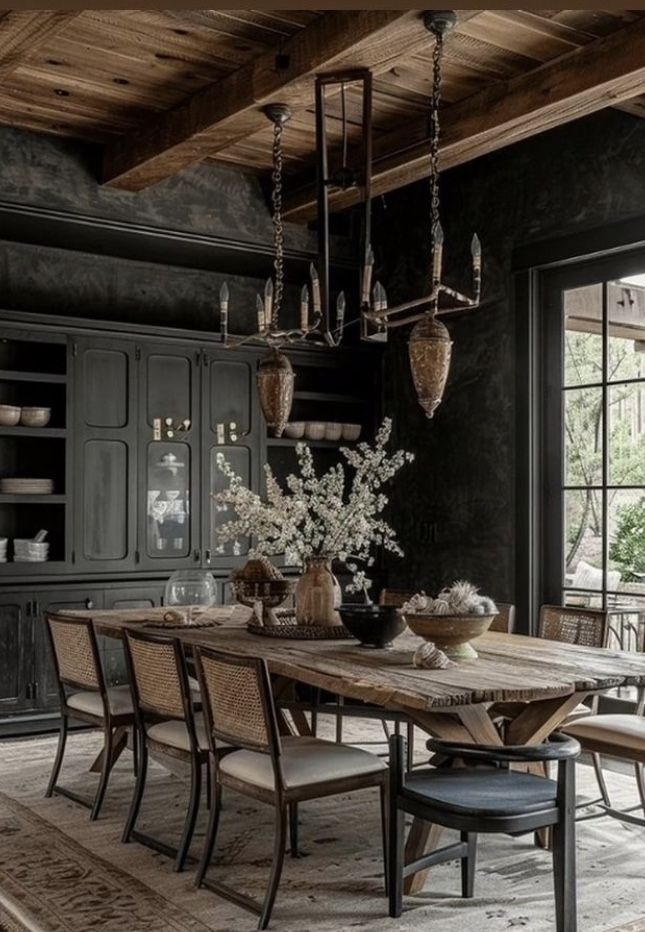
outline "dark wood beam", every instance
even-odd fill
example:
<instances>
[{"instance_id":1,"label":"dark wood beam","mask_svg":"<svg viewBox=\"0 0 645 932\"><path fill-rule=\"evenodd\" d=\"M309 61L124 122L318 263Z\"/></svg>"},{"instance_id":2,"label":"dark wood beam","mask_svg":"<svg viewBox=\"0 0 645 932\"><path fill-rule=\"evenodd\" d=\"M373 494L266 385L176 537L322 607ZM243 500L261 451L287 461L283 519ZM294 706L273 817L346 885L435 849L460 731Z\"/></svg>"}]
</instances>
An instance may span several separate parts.
<instances>
[{"instance_id":1,"label":"dark wood beam","mask_svg":"<svg viewBox=\"0 0 645 932\"><path fill-rule=\"evenodd\" d=\"M5 79L51 37L62 29L82 11L71 10L41 10L32 11L6 10L0 14L0 81Z\"/></svg>"},{"instance_id":2,"label":"dark wood beam","mask_svg":"<svg viewBox=\"0 0 645 932\"><path fill-rule=\"evenodd\" d=\"M448 107L442 112L441 168L448 169L607 107L616 106L645 92L645 20L641 20L606 37L596 40L530 72L492 85L472 96ZM372 189L374 197L430 175L427 120L423 119L402 130L390 132L374 142ZM285 200L284 219L303 223L316 215L316 189L308 183ZM360 190L330 191L330 208L338 210L351 206L360 200Z\"/></svg>"},{"instance_id":3,"label":"dark wood beam","mask_svg":"<svg viewBox=\"0 0 645 932\"><path fill-rule=\"evenodd\" d=\"M138 131L109 145L105 152L103 179L105 183L129 190L138 190L160 181L253 134L267 124L261 107L282 98L293 110L304 109L312 104L314 75L318 72L345 67L387 68L404 52L413 51L430 40L419 11L360 11L332 11L320 17L277 47L269 50L215 84L205 88L171 111L154 117ZM279 51L281 66L275 59Z\"/></svg>"}]
</instances>

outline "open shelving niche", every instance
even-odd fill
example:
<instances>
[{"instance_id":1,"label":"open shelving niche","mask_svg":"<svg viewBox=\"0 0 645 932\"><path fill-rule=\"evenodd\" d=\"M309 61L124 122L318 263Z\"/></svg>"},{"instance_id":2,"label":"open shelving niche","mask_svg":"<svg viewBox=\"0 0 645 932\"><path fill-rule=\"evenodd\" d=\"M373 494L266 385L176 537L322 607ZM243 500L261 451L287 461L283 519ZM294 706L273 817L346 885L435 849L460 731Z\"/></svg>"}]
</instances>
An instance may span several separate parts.
<instances>
[{"instance_id":1,"label":"open shelving niche","mask_svg":"<svg viewBox=\"0 0 645 932\"><path fill-rule=\"evenodd\" d=\"M65 561L67 538L67 405L68 346L66 337L47 334L48 339L39 339L30 334L28 338L17 335L0 340L0 404L50 407L52 411L50 422L46 427L0 426L0 477L51 478L54 482L54 493L49 495L29 494L0 494L0 537L8 538L8 563L0 563L0 575L26 575L43 572L44 563L13 563L13 538L31 538L42 528L47 529L50 548L47 568L53 570Z\"/></svg>"}]
</instances>

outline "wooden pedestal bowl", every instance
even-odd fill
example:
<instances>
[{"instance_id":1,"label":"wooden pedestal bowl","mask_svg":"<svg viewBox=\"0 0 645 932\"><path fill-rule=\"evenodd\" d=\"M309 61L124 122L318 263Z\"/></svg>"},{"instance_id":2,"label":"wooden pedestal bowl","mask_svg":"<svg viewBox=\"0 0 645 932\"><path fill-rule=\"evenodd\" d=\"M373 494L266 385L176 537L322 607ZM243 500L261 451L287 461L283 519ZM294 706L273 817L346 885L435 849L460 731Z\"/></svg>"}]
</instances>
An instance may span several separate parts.
<instances>
[{"instance_id":1,"label":"wooden pedestal bowl","mask_svg":"<svg viewBox=\"0 0 645 932\"><path fill-rule=\"evenodd\" d=\"M405 613L403 617L409 628L413 633L434 644L452 660L458 661L477 658L477 653L469 642L485 633L490 627L497 613L482 615L444 615L413 613Z\"/></svg>"}]
</instances>

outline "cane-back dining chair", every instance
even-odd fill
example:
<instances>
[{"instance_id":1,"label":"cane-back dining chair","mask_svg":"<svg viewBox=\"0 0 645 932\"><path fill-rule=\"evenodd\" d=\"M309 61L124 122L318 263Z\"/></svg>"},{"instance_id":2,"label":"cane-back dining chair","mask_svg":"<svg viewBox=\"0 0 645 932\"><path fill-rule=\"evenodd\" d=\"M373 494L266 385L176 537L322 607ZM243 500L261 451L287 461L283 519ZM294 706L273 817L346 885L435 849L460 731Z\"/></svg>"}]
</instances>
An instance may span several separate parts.
<instances>
[{"instance_id":1,"label":"cane-back dining chair","mask_svg":"<svg viewBox=\"0 0 645 932\"><path fill-rule=\"evenodd\" d=\"M180 641L176 638L129 630L126 633L126 655L137 726L138 744L138 772L133 796L122 838L124 844L133 839L174 859L174 870L179 871L183 869L192 838L199 806L203 768L208 764L208 743L202 714L194 710L193 703L195 698L189 680L184 652ZM148 760L150 750L178 759L190 765L190 795L180 842L177 848L135 829L146 783Z\"/></svg>"},{"instance_id":2,"label":"cane-back dining chair","mask_svg":"<svg viewBox=\"0 0 645 932\"><path fill-rule=\"evenodd\" d=\"M645 764L645 687L639 687L635 712L631 714L594 714L563 725L563 731L579 741L583 750L591 755L601 796L599 800L581 803L580 809L584 809L595 803L602 802L602 810L598 815L609 815L619 820L645 827L645 779L643 771ZM633 764L640 803L623 809L616 809L612 804L610 794L603 774L602 761L603 756ZM640 641L638 649L645 652L645 629L639 632ZM578 816L580 820L598 817L592 812ZM639 808L643 811L643 818L631 814Z\"/></svg>"},{"instance_id":3,"label":"cane-back dining chair","mask_svg":"<svg viewBox=\"0 0 645 932\"><path fill-rule=\"evenodd\" d=\"M60 730L58 747L45 797L51 797L55 792L89 808L91 821L98 818L105 794L114 760L114 742L116 729L133 728L135 719L129 686L107 688L93 625L90 620L51 613L45 617L53 658L60 700ZM63 761L68 733L69 719L75 719L104 730L104 748L98 786L92 802L57 783Z\"/></svg>"},{"instance_id":4,"label":"cane-back dining chair","mask_svg":"<svg viewBox=\"0 0 645 932\"><path fill-rule=\"evenodd\" d=\"M267 664L260 659L232 655L196 646L195 657L210 745L211 811L203 852L196 876L196 886L203 886L259 916L258 929L267 929L278 887L284 859L288 822L292 857L298 854L298 803L369 787L380 787L382 830L385 857L385 795L388 773L386 763L368 751L311 737L280 736ZM273 858L268 885L262 905L228 886L206 877L217 837L223 786L275 807L275 832ZM239 748L224 756L218 753L223 743Z\"/></svg>"},{"instance_id":5,"label":"cane-back dining chair","mask_svg":"<svg viewBox=\"0 0 645 932\"><path fill-rule=\"evenodd\" d=\"M494 619L489 630L502 633L513 633L515 629L515 608L514 604L495 601L498 613Z\"/></svg>"},{"instance_id":6,"label":"cane-back dining chair","mask_svg":"<svg viewBox=\"0 0 645 932\"><path fill-rule=\"evenodd\" d=\"M434 864L457 859L461 861L462 897L473 897L474 891L477 833L520 835L553 826L553 859L557 932L576 932L575 811L575 760L580 752L580 744L574 739L556 733L547 743L536 746L491 746L463 745L432 739L426 745L449 765L456 759L473 766L457 769L447 765L405 773L405 755L402 737L392 736L390 760L388 888L391 917L401 916L404 878ZM460 840L404 865L404 819L406 814L460 832ZM511 769L511 763L558 761L557 780Z\"/></svg>"}]
</instances>

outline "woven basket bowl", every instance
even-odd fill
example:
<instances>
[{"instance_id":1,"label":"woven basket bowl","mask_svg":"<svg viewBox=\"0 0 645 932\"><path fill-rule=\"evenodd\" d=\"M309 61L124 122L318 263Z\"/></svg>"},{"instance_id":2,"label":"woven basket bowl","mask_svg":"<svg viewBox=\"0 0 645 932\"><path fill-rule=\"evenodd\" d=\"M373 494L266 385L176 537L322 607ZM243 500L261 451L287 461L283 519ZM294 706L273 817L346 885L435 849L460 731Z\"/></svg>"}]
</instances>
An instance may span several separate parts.
<instances>
[{"instance_id":1,"label":"woven basket bowl","mask_svg":"<svg viewBox=\"0 0 645 932\"><path fill-rule=\"evenodd\" d=\"M403 617L411 631L425 640L433 643L451 659L456 660L473 659L477 657L477 653L469 642L484 634L490 627L497 613L482 615L441 615L414 613L405 613Z\"/></svg>"}]
</instances>

